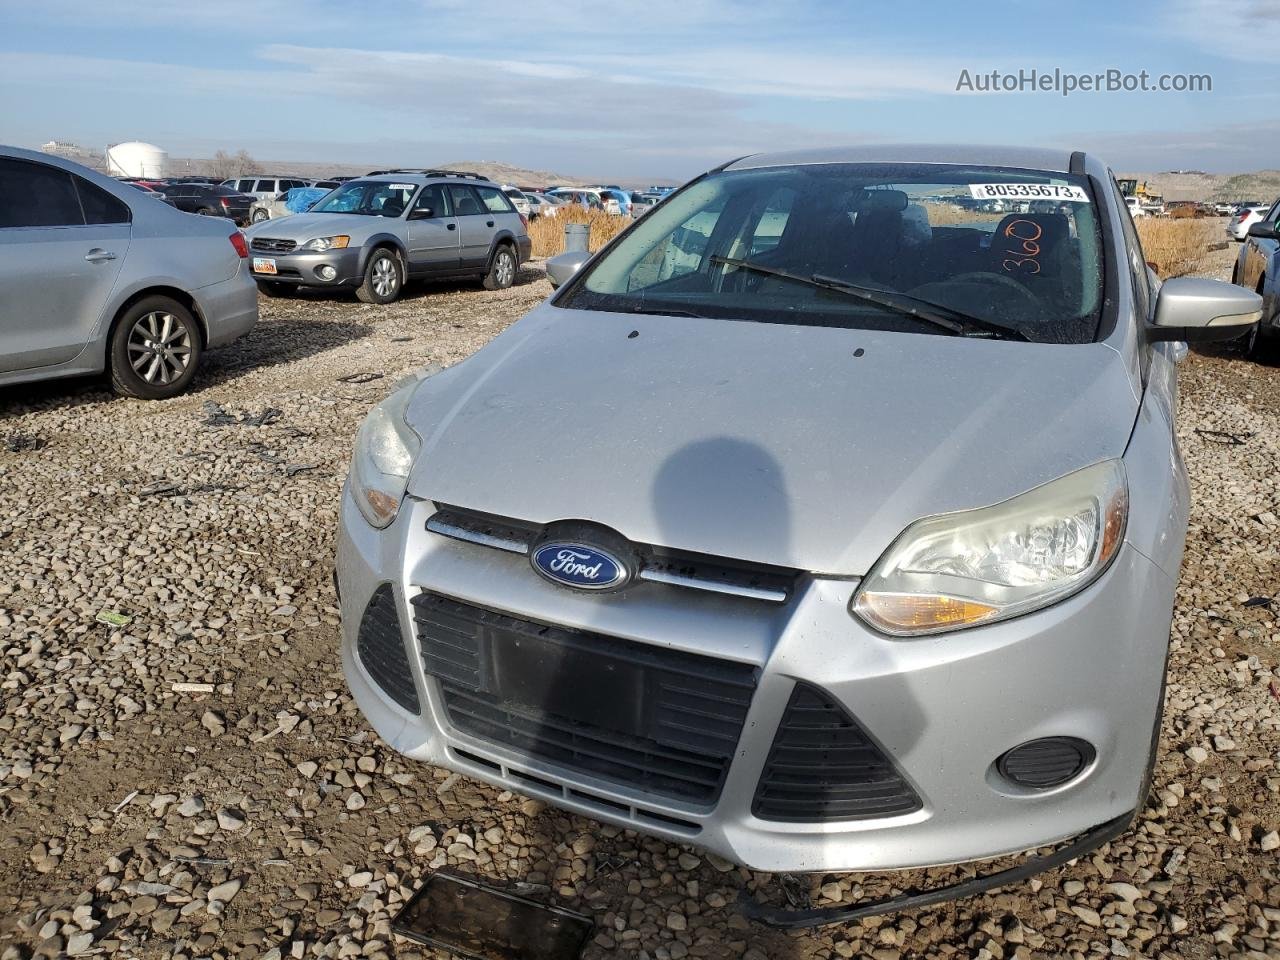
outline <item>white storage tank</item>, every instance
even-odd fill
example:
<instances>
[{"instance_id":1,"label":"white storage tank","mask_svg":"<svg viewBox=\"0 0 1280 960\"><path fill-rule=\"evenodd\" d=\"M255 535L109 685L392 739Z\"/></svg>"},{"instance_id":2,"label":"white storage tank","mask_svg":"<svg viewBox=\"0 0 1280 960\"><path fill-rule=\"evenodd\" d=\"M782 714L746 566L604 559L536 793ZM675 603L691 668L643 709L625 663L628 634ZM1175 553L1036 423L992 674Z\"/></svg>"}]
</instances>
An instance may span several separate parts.
<instances>
[{"instance_id":1,"label":"white storage tank","mask_svg":"<svg viewBox=\"0 0 1280 960\"><path fill-rule=\"evenodd\" d=\"M106 151L108 173L113 176L145 178L158 178L164 176L168 153L155 145L136 141L130 141L111 146Z\"/></svg>"}]
</instances>

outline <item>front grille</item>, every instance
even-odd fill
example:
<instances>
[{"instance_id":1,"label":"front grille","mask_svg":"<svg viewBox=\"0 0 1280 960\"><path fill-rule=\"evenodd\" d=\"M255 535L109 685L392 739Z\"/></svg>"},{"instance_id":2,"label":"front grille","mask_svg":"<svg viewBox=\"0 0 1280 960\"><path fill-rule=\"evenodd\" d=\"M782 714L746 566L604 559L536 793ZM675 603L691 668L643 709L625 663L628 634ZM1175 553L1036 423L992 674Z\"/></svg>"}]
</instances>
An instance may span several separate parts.
<instances>
[{"instance_id":1,"label":"front grille","mask_svg":"<svg viewBox=\"0 0 1280 960\"><path fill-rule=\"evenodd\" d=\"M297 246L297 242L293 240L262 237L253 237L251 247L254 251L265 252L287 253L293 251Z\"/></svg>"},{"instance_id":2,"label":"front grille","mask_svg":"<svg viewBox=\"0 0 1280 960\"><path fill-rule=\"evenodd\" d=\"M834 698L809 684L797 683L780 724L754 798L753 813L763 820L798 822L815 822L895 815L911 812L920 808L922 802L893 765Z\"/></svg>"},{"instance_id":3,"label":"front grille","mask_svg":"<svg viewBox=\"0 0 1280 960\"><path fill-rule=\"evenodd\" d=\"M630 543L639 558L637 579L721 594L779 603L786 602L795 589L798 570L741 561L639 543ZM556 524L549 527L451 506L442 506L427 520L426 529L440 535L518 554L528 554L533 546L556 529Z\"/></svg>"},{"instance_id":4,"label":"front grille","mask_svg":"<svg viewBox=\"0 0 1280 960\"><path fill-rule=\"evenodd\" d=\"M420 712L417 694L403 640L391 584L384 584L376 590L363 615L357 637L357 653L366 670L377 684L399 705L415 713Z\"/></svg>"},{"instance_id":5,"label":"front grille","mask_svg":"<svg viewBox=\"0 0 1280 960\"><path fill-rule=\"evenodd\" d=\"M412 599L424 668L439 681L450 723L458 730L549 763L667 799L710 805L718 799L738 742L759 675L752 666L525 620L425 592Z\"/></svg>"}]
</instances>

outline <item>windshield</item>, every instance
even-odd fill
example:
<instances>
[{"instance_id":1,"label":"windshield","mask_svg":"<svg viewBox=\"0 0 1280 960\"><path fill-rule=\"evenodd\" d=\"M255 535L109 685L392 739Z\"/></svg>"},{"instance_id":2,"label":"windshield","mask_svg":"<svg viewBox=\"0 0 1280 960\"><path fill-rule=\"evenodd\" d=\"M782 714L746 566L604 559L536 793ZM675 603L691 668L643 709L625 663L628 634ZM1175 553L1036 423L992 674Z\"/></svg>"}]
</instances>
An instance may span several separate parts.
<instances>
[{"instance_id":1,"label":"windshield","mask_svg":"<svg viewBox=\"0 0 1280 960\"><path fill-rule=\"evenodd\" d=\"M1019 169L929 164L818 164L718 172L692 184L653 210L569 287L555 305L568 308L682 315L924 333L948 332L902 310L892 296L853 296L840 285L897 295L913 304L938 305L950 314L1009 329L1027 340L1055 343L1088 343L1097 335L1102 298L1103 269L1097 213L1086 178Z\"/></svg>"},{"instance_id":2,"label":"windshield","mask_svg":"<svg viewBox=\"0 0 1280 960\"><path fill-rule=\"evenodd\" d=\"M342 213L394 217L398 217L408 208L410 200L418 188L417 184L377 180L355 180L344 183L313 207L311 212L322 213Z\"/></svg>"}]
</instances>

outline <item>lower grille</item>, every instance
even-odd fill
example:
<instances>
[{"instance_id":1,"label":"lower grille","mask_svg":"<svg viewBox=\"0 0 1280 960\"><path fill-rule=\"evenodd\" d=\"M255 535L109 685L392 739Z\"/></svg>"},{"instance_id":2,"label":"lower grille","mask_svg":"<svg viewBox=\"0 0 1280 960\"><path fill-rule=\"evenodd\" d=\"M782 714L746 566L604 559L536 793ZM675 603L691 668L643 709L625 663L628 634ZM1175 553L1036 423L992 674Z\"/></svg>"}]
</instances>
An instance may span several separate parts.
<instances>
[{"instance_id":1,"label":"lower grille","mask_svg":"<svg viewBox=\"0 0 1280 960\"><path fill-rule=\"evenodd\" d=\"M794 822L817 822L903 814L919 809L922 803L894 766L834 698L814 686L797 683L780 724L754 798L753 814L761 819Z\"/></svg>"},{"instance_id":2,"label":"lower grille","mask_svg":"<svg viewBox=\"0 0 1280 960\"><path fill-rule=\"evenodd\" d=\"M260 237L253 237L251 244L253 251L286 253L292 251L296 248L297 242L291 239L283 239Z\"/></svg>"},{"instance_id":3,"label":"lower grille","mask_svg":"<svg viewBox=\"0 0 1280 960\"><path fill-rule=\"evenodd\" d=\"M375 592L362 618L357 637L357 653L366 670L372 678L397 704L415 713L421 711L403 640L391 584L383 584Z\"/></svg>"},{"instance_id":4,"label":"lower grille","mask_svg":"<svg viewBox=\"0 0 1280 960\"><path fill-rule=\"evenodd\" d=\"M759 674L754 667L520 619L425 592L412 600L425 671L439 680L449 721L456 729L564 768L673 800L709 805L718 799L744 724Z\"/></svg>"}]
</instances>

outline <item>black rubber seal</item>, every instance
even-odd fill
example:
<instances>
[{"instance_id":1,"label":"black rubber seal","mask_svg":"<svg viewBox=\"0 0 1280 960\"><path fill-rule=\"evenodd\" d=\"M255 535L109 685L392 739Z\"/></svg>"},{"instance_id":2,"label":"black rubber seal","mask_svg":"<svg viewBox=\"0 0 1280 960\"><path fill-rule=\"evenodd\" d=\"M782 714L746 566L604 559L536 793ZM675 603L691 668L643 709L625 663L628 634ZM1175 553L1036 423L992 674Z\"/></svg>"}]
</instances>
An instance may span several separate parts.
<instances>
[{"instance_id":1,"label":"black rubber seal","mask_svg":"<svg viewBox=\"0 0 1280 960\"><path fill-rule=\"evenodd\" d=\"M740 908L747 918L771 927L783 929L804 929L852 922L869 917L926 907L972 896L994 888L1022 881L1037 874L1062 865L1121 835L1128 827L1137 812L1133 811L1094 827L1066 843L1051 854L1030 857L1019 865L950 885L865 903L796 910L759 903L744 891L740 899Z\"/></svg>"}]
</instances>

